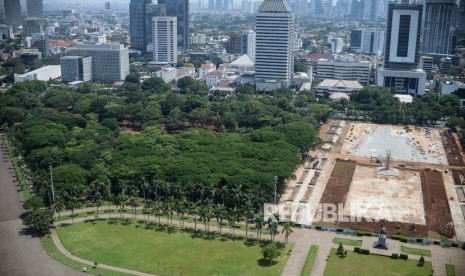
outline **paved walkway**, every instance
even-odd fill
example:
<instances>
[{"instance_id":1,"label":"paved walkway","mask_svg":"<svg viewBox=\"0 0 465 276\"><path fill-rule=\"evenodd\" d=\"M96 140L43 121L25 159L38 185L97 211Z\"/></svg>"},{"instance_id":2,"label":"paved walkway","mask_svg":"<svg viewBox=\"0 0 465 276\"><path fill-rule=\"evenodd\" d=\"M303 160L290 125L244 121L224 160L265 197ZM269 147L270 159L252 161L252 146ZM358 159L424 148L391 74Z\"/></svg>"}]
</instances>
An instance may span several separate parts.
<instances>
[{"instance_id":1,"label":"paved walkway","mask_svg":"<svg viewBox=\"0 0 465 276\"><path fill-rule=\"evenodd\" d=\"M28 234L19 217L24 211L22 207L22 197L17 186L5 152L4 151L2 142L0 139L0 276L7 276L79 276L84 274L59 263L50 258L43 249L38 238L32 237Z\"/></svg>"}]
</instances>

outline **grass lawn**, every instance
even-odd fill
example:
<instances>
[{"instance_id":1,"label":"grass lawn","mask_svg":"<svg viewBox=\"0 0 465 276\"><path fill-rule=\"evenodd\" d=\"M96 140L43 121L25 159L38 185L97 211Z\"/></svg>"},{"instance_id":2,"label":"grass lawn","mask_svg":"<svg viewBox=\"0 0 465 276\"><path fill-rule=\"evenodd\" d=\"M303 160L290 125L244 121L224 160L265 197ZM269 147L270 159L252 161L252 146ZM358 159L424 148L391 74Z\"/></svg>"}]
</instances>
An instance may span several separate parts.
<instances>
[{"instance_id":1,"label":"grass lawn","mask_svg":"<svg viewBox=\"0 0 465 276\"><path fill-rule=\"evenodd\" d=\"M81 271L85 265L74 261L68 258L61 253L56 247L52 240L49 236L41 237L41 243L44 249L50 257L59 262L74 269ZM92 275L109 276L125 276L126 274L98 268L95 269L90 267L86 267L87 269L87 273Z\"/></svg>"},{"instance_id":2,"label":"grass lawn","mask_svg":"<svg viewBox=\"0 0 465 276\"><path fill-rule=\"evenodd\" d=\"M185 275L280 275L289 257L288 253L293 245L286 245L278 259L276 264L269 266L267 262L262 262L261 244L252 242L246 243L243 238L227 238L200 232L195 233L191 231L182 232L177 229L168 232L165 227L161 229L154 224L129 220L123 225L114 220L106 221L79 223L56 229L63 244L72 254L91 261L159 275L170 275L172 266L175 273L179 273L179 267L186 268ZM166 272L164 269L166 262Z\"/></svg>"},{"instance_id":3,"label":"grass lawn","mask_svg":"<svg viewBox=\"0 0 465 276\"><path fill-rule=\"evenodd\" d=\"M311 272L319 247L316 245L312 245L309 250L309 251L307 255L306 261L303 268L301 272L301 276L309 276Z\"/></svg>"},{"instance_id":4,"label":"grass lawn","mask_svg":"<svg viewBox=\"0 0 465 276\"><path fill-rule=\"evenodd\" d=\"M455 269L454 265L448 264L445 265L446 271L446 275L449 276L454 276L456 275L455 270Z\"/></svg>"},{"instance_id":5,"label":"grass lawn","mask_svg":"<svg viewBox=\"0 0 465 276\"><path fill-rule=\"evenodd\" d=\"M361 247L362 245L362 240L356 240L340 238L334 238L333 241L334 244L337 244L342 243L344 245L357 247Z\"/></svg>"},{"instance_id":6,"label":"grass lawn","mask_svg":"<svg viewBox=\"0 0 465 276\"><path fill-rule=\"evenodd\" d=\"M411 248L403 246L401 246L401 252L403 253L415 255L431 256L431 254L430 250L423 249Z\"/></svg>"},{"instance_id":7,"label":"grass lawn","mask_svg":"<svg viewBox=\"0 0 465 276\"><path fill-rule=\"evenodd\" d=\"M362 276L416 276L429 275L431 274L432 266L430 262L425 262L424 267L417 267L417 260L402 260L398 259L396 260L383 256L358 254L353 252L348 252L346 258L342 259L336 255L336 249L332 249L331 253L325 272L325 276L353 275Z\"/></svg>"}]
</instances>

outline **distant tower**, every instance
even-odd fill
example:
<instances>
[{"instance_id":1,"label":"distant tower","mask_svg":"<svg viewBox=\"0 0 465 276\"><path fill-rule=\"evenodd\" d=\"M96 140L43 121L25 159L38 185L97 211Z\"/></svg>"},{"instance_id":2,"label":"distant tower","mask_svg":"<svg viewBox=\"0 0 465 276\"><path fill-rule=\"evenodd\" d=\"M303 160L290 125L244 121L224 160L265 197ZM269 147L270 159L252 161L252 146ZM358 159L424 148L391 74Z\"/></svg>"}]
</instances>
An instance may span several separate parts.
<instances>
[{"instance_id":1,"label":"distant tower","mask_svg":"<svg viewBox=\"0 0 465 276\"><path fill-rule=\"evenodd\" d=\"M26 3L27 7L27 11L28 17L34 17L43 19L43 0L27 0Z\"/></svg>"},{"instance_id":2,"label":"distant tower","mask_svg":"<svg viewBox=\"0 0 465 276\"><path fill-rule=\"evenodd\" d=\"M20 0L4 0L5 18L6 23L13 26L13 27L17 27L21 25L22 24L21 15L21 11Z\"/></svg>"},{"instance_id":3,"label":"distant tower","mask_svg":"<svg viewBox=\"0 0 465 276\"><path fill-rule=\"evenodd\" d=\"M378 10L378 4L379 0L370 0L370 20L375 21L377 20Z\"/></svg>"},{"instance_id":4,"label":"distant tower","mask_svg":"<svg viewBox=\"0 0 465 276\"><path fill-rule=\"evenodd\" d=\"M108 0L106 3L105 1L105 10L109 11L110 9L111 11L111 4Z\"/></svg>"},{"instance_id":5,"label":"distant tower","mask_svg":"<svg viewBox=\"0 0 465 276\"><path fill-rule=\"evenodd\" d=\"M146 51L147 44L146 35L146 16L145 18L146 10L146 5L151 3L151 0L131 0L129 5L130 19L130 35L131 45L133 49L138 50L144 52Z\"/></svg>"},{"instance_id":6,"label":"distant tower","mask_svg":"<svg viewBox=\"0 0 465 276\"><path fill-rule=\"evenodd\" d=\"M166 6L167 16L177 17L177 34L178 48L185 50L189 49L189 24L190 20L189 15L189 0L158 0L158 4L165 4Z\"/></svg>"},{"instance_id":7,"label":"distant tower","mask_svg":"<svg viewBox=\"0 0 465 276\"><path fill-rule=\"evenodd\" d=\"M293 30L294 24L290 8L284 0L265 0L260 6L256 18L256 44L255 65L256 73L255 78L256 80L257 90L264 91L270 91L279 88L289 88L293 69Z\"/></svg>"},{"instance_id":8,"label":"distant tower","mask_svg":"<svg viewBox=\"0 0 465 276\"><path fill-rule=\"evenodd\" d=\"M155 62L164 62L168 63L173 67L177 62L177 17L172 17L167 16L163 17L153 17L153 58Z\"/></svg>"},{"instance_id":9,"label":"distant tower","mask_svg":"<svg viewBox=\"0 0 465 276\"><path fill-rule=\"evenodd\" d=\"M452 50L453 38L453 34L456 22L456 16L458 8L454 0L426 0L425 18L423 35L422 52L425 53L446 54L450 54Z\"/></svg>"}]
</instances>

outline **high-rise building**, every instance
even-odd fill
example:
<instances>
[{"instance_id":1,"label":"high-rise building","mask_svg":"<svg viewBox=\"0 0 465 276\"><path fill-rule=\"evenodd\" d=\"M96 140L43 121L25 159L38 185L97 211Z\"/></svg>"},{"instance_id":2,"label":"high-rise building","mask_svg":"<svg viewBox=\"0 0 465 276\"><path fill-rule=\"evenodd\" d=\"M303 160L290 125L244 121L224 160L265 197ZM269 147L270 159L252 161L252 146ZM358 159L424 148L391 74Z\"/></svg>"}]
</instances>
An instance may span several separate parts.
<instances>
[{"instance_id":1,"label":"high-rise building","mask_svg":"<svg viewBox=\"0 0 465 276\"><path fill-rule=\"evenodd\" d=\"M177 17L172 17L167 16L163 17L153 17L153 58L155 62L160 62L167 63L173 66L177 63Z\"/></svg>"},{"instance_id":2,"label":"high-rise building","mask_svg":"<svg viewBox=\"0 0 465 276\"><path fill-rule=\"evenodd\" d=\"M405 93L417 95L423 95L425 91L426 76L426 72L418 68L419 66L419 51L422 20L423 5L407 0L403 0L400 2L390 2L388 8L387 26L385 43L384 60L383 68L378 71L377 80L377 84L387 88L396 93Z\"/></svg>"},{"instance_id":3,"label":"high-rise building","mask_svg":"<svg viewBox=\"0 0 465 276\"><path fill-rule=\"evenodd\" d=\"M189 0L158 0L158 4L166 4L167 16L172 16L177 18L177 34L178 48L185 50L189 49L189 24L190 20L189 15Z\"/></svg>"},{"instance_id":4,"label":"high-rise building","mask_svg":"<svg viewBox=\"0 0 465 276\"><path fill-rule=\"evenodd\" d=\"M425 9L422 51L424 53L450 54L452 50L453 37L456 21L457 5L455 4L455 0L427 0Z\"/></svg>"},{"instance_id":5,"label":"high-rise building","mask_svg":"<svg viewBox=\"0 0 465 276\"><path fill-rule=\"evenodd\" d=\"M67 83L75 81L82 81L86 82L88 81L92 81L92 57L88 56L89 57L77 56L66 56L60 58L62 82Z\"/></svg>"},{"instance_id":6,"label":"high-rise building","mask_svg":"<svg viewBox=\"0 0 465 276\"><path fill-rule=\"evenodd\" d=\"M110 9L111 11L111 4L108 0L106 3L105 1L105 10L109 11Z\"/></svg>"},{"instance_id":7,"label":"high-rise building","mask_svg":"<svg viewBox=\"0 0 465 276\"><path fill-rule=\"evenodd\" d=\"M380 0L370 0L370 20L375 21L377 20L378 14L378 1Z\"/></svg>"},{"instance_id":8,"label":"high-rise building","mask_svg":"<svg viewBox=\"0 0 465 276\"><path fill-rule=\"evenodd\" d=\"M243 35L240 33L234 33L229 36L229 40L226 42L225 47L227 53L232 54L240 54L242 51L242 43Z\"/></svg>"},{"instance_id":9,"label":"high-rise building","mask_svg":"<svg viewBox=\"0 0 465 276\"><path fill-rule=\"evenodd\" d=\"M351 55L346 56L336 56L333 60L325 59L321 59L317 60L316 67L316 77L320 79L327 79L350 80L357 81L364 85L368 85L370 80L371 66L370 62L366 61L361 61Z\"/></svg>"},{"instance_id":10,"label":"high-rise building","mask_svg":"<svg viewBox=\"0 0 465 276\"><path fill-rule=\"evenodd\" d=\"M354 0L352 1L351 10L351 17L352 19L360 21L364 19L365 15L365 1L359 0Z\"/></svg>"},{"instance_id":11,"label":"high-rise building","mask_svg":"<svg viewBox=\"0 0 465 276\"><path fill-rule=\"evenodd\" d=\"M78 45L74 47L68 48L68 54L74 56L88 56L92 57L92 75L93 81L112 83L112 82L124 80L129 73L129 51L121 44L102 44L98 45Z\"/></svg>"},{"instance_id":12,"label":"high-rise building","mask_svg":"<svg viewBox=\"0 0 465 276\"><path fill-rule=\"evenodd\" d=\"M25 37L29 37L33 35L31 34L38 33L42 33L43 31L43 21L41 18L33 17L29 17L23 20L23 36Z\"/></svg>"},{"instance_id":13,"label":"high-rise building","mask_svg":"<svg viewBox=\"0 0 465 276\"><path fill-rule=\"evenodd\" d=\"M458 12L457 21L457 30L460 32L465 33L465 0L460 0Z\"/></svg>"},{"instance_id":14,"label":"high-rise building","mask_svg":"<svg viewBox=\"0 0 465 276\"><path fill-rule=\"evenodd\" d=\"M153 52L153 17L162 16L167 16L166 7L164 4L157 4L151 3L146 5L146 12L145 16L146 24L145 30L146 28L146 33L145 40L147 44L146 45L146 50L149 52Z\"/></svg>"},{"instance_id":15,"label":"high-rise building","mask_svg":"<svg viewBox=\"0 0 465 276\"><path fill-rule=\"evenodd\" d=\"M130 36L131 44L132 48L141 51L145 52L147 45L147 40L146 36L147 32L146 27L146 5L151 3L151 0L131 0L129 5L130 19Z\"/></svg>"},{"instance_id":16,"label":"high-rise building","mask_svg":"<svg viewBox=\"0 0 465 276\"><path fill-rule=\"evenodd\" d=\"M223 10L223 0L215 0L215 10L219 11Z\"/></svg>"},{"instance_id":17,"label":"high-rise building","mask_svg":"<svg viewBox=\"0 0 465 276\"><path fill-rule=\"evenodd\" d=\"M257 90L264 91L270 91L279 88L288 88L291 83L293 68L293 60L292 41L294 24L290 8L284 0L264 0L260 6L256 18L256 52L255 56L256 66L256 82Z\"/></svg>"},{"instance_id":18,"label":"high-rise building","mask_svg":"<svg viewBox=\"0 0 465 276\"><path fill-rule=\"evenodd\" d=\"M21 15L21 11L20 0L4 0L5 19L6 23L13 26L13 27L17 27L21 25L22 24Z\"/></svg>"},{"instance_id":19,"label":"high-rise building","mask_svg":"<svg viewBox=\"0 0 465 276\"><path fill-rule=\"evenodd\" d=\"M256 45L256 35L255 31L251 30L250 30L242 35L242 54L246 54L251 58L254 60L255 59Z\"/></svg>"},{"instance_id":20,"label":"high-rise building","mask_svg":"<svg viewBox=\"0 0 465 276\"><path fill-rule=\"evenodd\" d=\"M35 17L44 19L43 18L43 0L27 0L26 3L27 9L27 13L28 17Z\"/></svg>"},{"instance_id":21,"label":"high-rise building","mask_svg":"<svg viewBox=\"0 0 465 276\"><path fill-rule=\"evenodd\" d=\"M368 54L372 54L380 56L382 54L384 47L384 40L385 34L384 30L376 29L356 29L351 31L351 36L350 47L358 53Z\"/></svg>"}]
</instances>

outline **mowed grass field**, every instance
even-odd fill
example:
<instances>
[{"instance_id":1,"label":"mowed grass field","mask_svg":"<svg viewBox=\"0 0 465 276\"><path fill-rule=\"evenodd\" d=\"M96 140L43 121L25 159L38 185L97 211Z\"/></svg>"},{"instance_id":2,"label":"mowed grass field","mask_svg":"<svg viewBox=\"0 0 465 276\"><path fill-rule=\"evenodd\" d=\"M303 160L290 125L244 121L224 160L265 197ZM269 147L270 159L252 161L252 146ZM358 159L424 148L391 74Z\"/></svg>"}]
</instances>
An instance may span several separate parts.
<instances>
[{"instance_id":1,"label":"mowed grass field","mask_svg":"<svg viewBox=\"0 0 465 276\"><path fill-rule=\"evenodd\" d=\"M179 275L181 270L183 275L280 275L289 257L288 253L292 246L286 245L275 265L269 266L267 262L262 262L261 243L246 243L244 239L234 240L213 235L207 235L202 232L198 234L190 232L183 232L177 229L172 232L165 229L157 229L154 224L148 226L144 223L130 222L128 226L117 223L110 224L107 220L98 222L78 223L56 229L61 241L67 250L73 254L93 262L121 267L148 273L160 275L171 275L171 266L175 275Z\"/></svg>"},{"instance_id":2,"label":"mowed grass field","mask_svg":"<svg viewBox=\"0 0 465 276\"><path fill-rule=\"evenodd\" d=\"M432 266L430 262L425 262L425 264L422 268L417 266L418 260L401 260L399 259L395 260L385 256L369 255L358 254L353 252L347 252L347 257L343 259L336 255L336 249L332 249L328 263L325 272L325 276L353 275L362 276L426 276L431 275Z\"/></svg>"}]
</instances>

